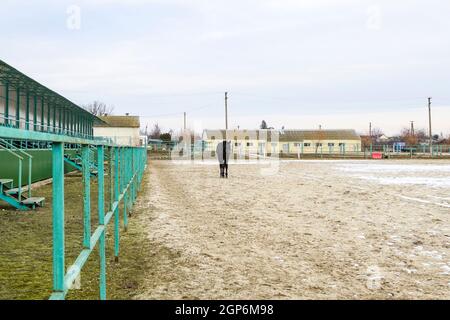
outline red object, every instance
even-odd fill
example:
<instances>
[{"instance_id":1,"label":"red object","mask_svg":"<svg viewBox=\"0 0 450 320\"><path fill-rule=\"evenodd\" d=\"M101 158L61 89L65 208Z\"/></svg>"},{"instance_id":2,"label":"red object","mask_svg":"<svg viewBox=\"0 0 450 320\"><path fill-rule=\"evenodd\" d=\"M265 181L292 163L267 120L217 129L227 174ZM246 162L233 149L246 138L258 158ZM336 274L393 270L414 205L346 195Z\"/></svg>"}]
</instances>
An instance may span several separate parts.
<instances>
[{"instance_id":1,"label":"red object","mask_svg":"<svg viewBox=\"0 0 450 320\"><path fill-rule=\"evenodd\" d=\"M372 159L382 159L382 153L380 152L373 152L372 155Z\"/></svg>"}]
</instances>

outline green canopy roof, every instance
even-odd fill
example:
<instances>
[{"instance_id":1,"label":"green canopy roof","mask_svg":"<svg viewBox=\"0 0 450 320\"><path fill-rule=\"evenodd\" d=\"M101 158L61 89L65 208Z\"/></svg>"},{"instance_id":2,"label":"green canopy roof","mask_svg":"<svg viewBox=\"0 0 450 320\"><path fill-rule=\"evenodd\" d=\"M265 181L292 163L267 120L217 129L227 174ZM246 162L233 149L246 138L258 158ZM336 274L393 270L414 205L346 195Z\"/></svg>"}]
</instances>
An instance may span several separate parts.
<instances>
[{"instance_id":1,"label":"green canopy roof","mask_svg":"<svg viewBox=\"0 0 450 320\"><path fill-rule=\"evenodd\" d=\"M95 123L103 123L103 121L94 115L64 97L41 84L17 70L0 59L0 82L7 84L13 88L23 90L33 95L36 95L45 99L46 101L54 103L60 107L77 112L90 119Z\"/></svg>"}]
</instances>

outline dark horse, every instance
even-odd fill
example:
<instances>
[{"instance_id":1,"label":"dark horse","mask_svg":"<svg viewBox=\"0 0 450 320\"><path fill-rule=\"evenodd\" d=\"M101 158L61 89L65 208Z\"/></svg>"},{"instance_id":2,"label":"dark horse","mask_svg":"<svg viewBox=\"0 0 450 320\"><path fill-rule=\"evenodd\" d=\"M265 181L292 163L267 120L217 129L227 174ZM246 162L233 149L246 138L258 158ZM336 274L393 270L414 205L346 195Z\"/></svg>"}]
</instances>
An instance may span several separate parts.
<instances>
[{"instance_id":1,"label":"dark horse","mask_svg":"<svg viewBox=\"0 0 450 320\"><path fill-rule=\"evenodd\" d=\"M231 153L231 142L226 141L224 140L217 145L216 152L217 158L219 162L220 166L220 177L223 178L228 178L228 164Z\"/></svg>"}]
</instances>

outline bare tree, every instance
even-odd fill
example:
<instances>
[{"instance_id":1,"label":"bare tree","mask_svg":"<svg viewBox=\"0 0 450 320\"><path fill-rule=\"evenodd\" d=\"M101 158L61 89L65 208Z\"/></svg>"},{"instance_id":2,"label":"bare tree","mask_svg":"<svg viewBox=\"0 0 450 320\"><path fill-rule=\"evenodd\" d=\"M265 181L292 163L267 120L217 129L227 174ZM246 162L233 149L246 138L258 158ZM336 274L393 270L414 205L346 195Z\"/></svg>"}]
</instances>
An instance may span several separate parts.
<instances>
[{"instance_id":1,"label":"bare tree","mask_svg":"<svg viewBox=\"0 0 450 320\"><path fill-rule=\"evenodd\" d=\"M428 137L427 133L425 129L417 129L419 130L415 130L415 135L417 138L419 143L420 142L428 142Z\"/></svg>"},{"instance_id":2,"label":"bare tree","mask_svg":"<svg viewBox=\"0 0 450 320\"><path fill-rule=\"evenodd\" d=\"M371 146L369 145L373 145L373 138L367 135L363 135L365 136L361 136L361 141L363 150L365 148L367 148Z\"/></svg>"},{"instance_id":3,"label":"bare tree","mask_svg":"<svg viewBox=\"0 0 450 320\"><path fill-rule=\"evenodd\" d=\"M114 110L114 106L108 106L104 103L99 101L95 101L87 105L83 105L83 108L92 114L96 116L105 116L110 115L112 114Z\"/></svg>"},{"instance_id":4,"label":"bare tree","mask_svg":"<svg viewBox=\"0 0 450 320\"><path fill-rule=\"evenodd\" d=\"M412 134L410 129L408 128L404 128L403 130L402 128L401 137L402 141L406 143L408 146L412 146L417 144L418 142L418 137L414 134Z\"/></svg>"},{"instance_id":5,"label":"bare tree","mask_svg":"<svg viewBox=\"0 0 450 320\"><path fill-rule=\"evenodd\" d=\"M382 129L380 128L373 128L372 131L372 138L377 139L381 137L381 136L385 134L384 133Z\"/></svg>"},{"instance_id":6,"label":"bare tree","mask_svg":"<svg viewBox=\"0 0 450 320\"><path fill-rule=\"evenodd\" d=\"M151 129L150 134L150 138L153 139L160 139L161 133L161 129L158 123L155 123L154 127Z\"/></svg>"}]
</instances>

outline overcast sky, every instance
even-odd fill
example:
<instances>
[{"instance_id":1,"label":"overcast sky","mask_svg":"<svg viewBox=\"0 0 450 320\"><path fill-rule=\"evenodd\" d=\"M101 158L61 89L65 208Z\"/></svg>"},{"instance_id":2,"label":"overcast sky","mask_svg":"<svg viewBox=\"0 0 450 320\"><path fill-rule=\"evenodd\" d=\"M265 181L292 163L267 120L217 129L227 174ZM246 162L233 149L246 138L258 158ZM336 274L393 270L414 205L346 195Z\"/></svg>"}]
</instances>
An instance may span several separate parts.
<instances>
[{"instance_id":1,"label":"overcast sky","mask_svg":"<svg viewBox=\"0 0 450 320\"><path fill-rule=\"evenodd\" d=\"M370 121L392 135L414 120L417 128L425 128L427 124L427 96L433 96L434 132L450 133L450 2L446 0L371 1L341 0L135 0L128 1L104 0L33 0L3 0L0 24L0 59L79 104L100 100L115 106L116 114L128 113L144 116L142 124L159 122L164 128L180 129L183 123L182 111L188 111L188 125L196 129L224 127L223 94L229 90L230 127L256 128L264 118L273 127L300 128L354 128L361 132L366 132Z\"/></svg>"}]
</instances>

